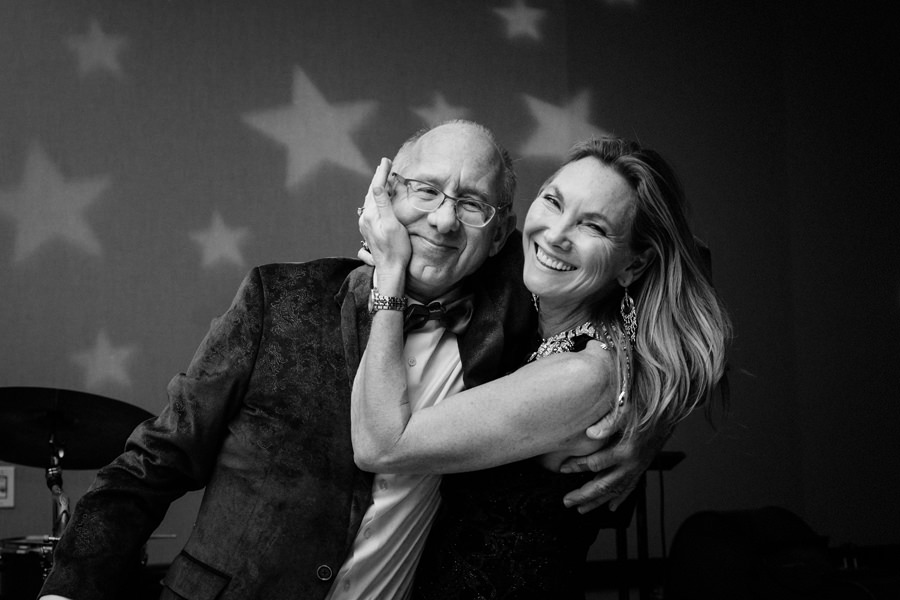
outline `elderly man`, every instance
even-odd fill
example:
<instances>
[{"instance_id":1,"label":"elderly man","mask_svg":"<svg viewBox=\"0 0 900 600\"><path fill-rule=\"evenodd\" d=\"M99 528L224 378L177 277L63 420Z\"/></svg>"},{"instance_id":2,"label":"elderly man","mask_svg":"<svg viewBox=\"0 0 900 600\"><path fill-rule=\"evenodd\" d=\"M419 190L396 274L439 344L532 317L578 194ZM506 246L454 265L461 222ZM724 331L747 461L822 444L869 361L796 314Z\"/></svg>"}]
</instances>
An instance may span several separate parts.
<instances>
[{"instance_id":1,"label":"elderly man","mask_svg":"<svg viewBox=\"0 0 900 600\"><path fill-rule=\"evenodd\" d=\"M158 417L137 427L121 456L99 472L95 484L81 500L56 549L53 569L42 590L45 597L60 596L81 600L117 597L138 563L142 545L161 520L171 502L189 490L206 489L191 536L165 576L163 598L278 599L341 597L404 597L437 502L436 482L430 477L374 477L355 468L350 440L350 391L369 330L371 312L387 301L373 287L371 268L351 259L324 259L301 264L275 264L255 268L243 282L229 310L214 322L187 370L168 385L169 403ZM416 136L403 145L394 161L408 178L428 182L452 198L467 198L486 205L478 224L451 200L431 212L409 211L405 224L413 241L407 291L410 298L426 303L437 299L458 300L463 288L473 293L467 328L450 337L410 332L405 345L417 356L441 356L442 364L461 363L461 375L448 378L440 370L410 366L409 375L430 403L463 385L477 385L514 369L537 330L528 295L521 283L521 246L517 243L504 244L516 225L511 206L516 181L509 157L486 128L471 122L452 122ZM599 478L594 489L577 492L589 506L619 495L644 468L636 450L614 480ZM611 454L595 456L593 467L611 460ZM604 493L604 485L619 483L619 493Z\"/></svg>"}]
</instances>

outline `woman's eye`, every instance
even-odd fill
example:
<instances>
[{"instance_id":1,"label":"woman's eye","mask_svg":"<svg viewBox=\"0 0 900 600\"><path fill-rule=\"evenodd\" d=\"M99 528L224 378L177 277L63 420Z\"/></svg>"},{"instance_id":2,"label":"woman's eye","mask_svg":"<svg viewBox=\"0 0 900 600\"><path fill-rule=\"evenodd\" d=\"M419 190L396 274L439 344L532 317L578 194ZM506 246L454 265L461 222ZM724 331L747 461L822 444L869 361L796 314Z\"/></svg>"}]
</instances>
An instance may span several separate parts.
<instances>
[{"instance_id":1,"label":"woman's eye","mask_svg":"<svg viewBox=\"0 0 900 600\"><path fill-rule=\"evenodd\" d=\"M591 223L589 222L584 224L591 232L602 236L606 236L606 230L600 225L596 223Z\"/></svg>"},{"instance_id":2,"label":"woman's eye","mask_svg":"<svg viewBox=\"0 0 900 600\"><path fill-rule=\"evenodd\" d=\"M551 195L546 194L542 197L545 203L557 209L560 207L560 203L558 199Z\"/></svg>"}]
</instances>

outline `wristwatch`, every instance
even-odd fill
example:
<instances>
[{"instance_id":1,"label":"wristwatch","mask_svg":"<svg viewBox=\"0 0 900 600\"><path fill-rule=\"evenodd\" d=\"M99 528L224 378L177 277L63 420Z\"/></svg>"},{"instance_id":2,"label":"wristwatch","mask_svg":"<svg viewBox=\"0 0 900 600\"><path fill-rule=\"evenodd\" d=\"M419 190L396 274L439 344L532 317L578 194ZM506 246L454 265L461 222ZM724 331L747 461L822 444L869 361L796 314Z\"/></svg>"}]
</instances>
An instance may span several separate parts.
<instances>
[{"instance_id":1,"label":"wristwatch","mask_svg":"<svg viewBox=\"0 0 900 600\"><path fill-rule=\"evenodd\" d=\"M380 294L377 289L373 287L371 291L369 306L370 313L374 313L380 310L388 310L405 311L408 301L406 297L385 296Z\"/></svg>"}]
</instances>

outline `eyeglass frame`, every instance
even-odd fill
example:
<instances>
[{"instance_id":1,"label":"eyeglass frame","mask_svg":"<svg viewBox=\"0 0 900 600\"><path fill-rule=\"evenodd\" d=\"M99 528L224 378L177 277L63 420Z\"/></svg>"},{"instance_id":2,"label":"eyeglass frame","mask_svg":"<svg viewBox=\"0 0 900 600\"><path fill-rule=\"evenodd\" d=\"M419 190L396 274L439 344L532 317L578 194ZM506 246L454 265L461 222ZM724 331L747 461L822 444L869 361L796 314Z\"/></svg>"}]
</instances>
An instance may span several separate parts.
<instances>
[{"instance_id":1,"label":"eyeglass frame","mask_svg":"<svg viewBox=\"0 0 900 600\"><path fill-rule=\"evenodd\" d=\"M486 227L500 211L511 206L511 202L501 203L496 207L485 201L472 198L458 198L447 194L436 185L425 181L415 179L407 178L396 172L392 172L389 176L393 177L407 189L407 197L411 196L409 185L411 183L417 183L431 188L438 192L440 200L433 209L426 209L418 207L412 202L409 204L416 210L426 213L431 213L435 212L441 208L447 199L454 201L454 214L457 220L464 225L480 229ZM468 223L462 220L459 215L458 208L460 202L470 203L487 207L491 211L489 217L481 224L476 224Z\"/></svg>"}]
</instances>

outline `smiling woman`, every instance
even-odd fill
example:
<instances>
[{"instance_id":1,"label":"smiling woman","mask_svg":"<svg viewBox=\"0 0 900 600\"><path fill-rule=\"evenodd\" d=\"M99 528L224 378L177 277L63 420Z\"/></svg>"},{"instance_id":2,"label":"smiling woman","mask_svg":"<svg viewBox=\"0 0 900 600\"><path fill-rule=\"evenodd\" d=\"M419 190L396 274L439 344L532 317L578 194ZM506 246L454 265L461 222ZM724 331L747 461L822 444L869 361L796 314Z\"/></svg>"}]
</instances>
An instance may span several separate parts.
<instances>
[{"instance_id":1,"label":"smiling woman","mask_svg":"<svg viewBox=\"0 0 900 600\"><path fill-rule=\"evenodd\" d=\"M416 598L581 598L578 571L602 521L602 511L585 514L564 508L563 494L586 481L584 473L560 474L565 459L595 453L603 443L585 433L604 414L621 415L622 440L653 436L664 440L675 423L705 401L723 373L730 321L702 270L699 253L683 213L684 196L670 168L657 153L625 140L603 139L575 146L569 160L545 183L530 208L523 227L524 281L539 307L539 327L544 340L522 367L504 378L458 392L430 406L419 406L404 367L402 314L380 309L373 316L371 334L352 394L352 441L358 466L377 473L429 474L458 473L445 479L441 489L443 503L415 581ZM461 247L487 232L461 223L447 202L423 219L406 204L375 197L379 213L363 219L364 235L371 243L379 280L391 294L402 293L407 265L422 261L434 240L449 240ZM415 176L461 195L452 182L436 177L420 164Z\"/></svg>"},{"instance_id":2,"label":"smiling woman","mask_svg":"<svg viewBox=\"0 0 900 600\"><path fill-rule=\"evenodd\" d=\"M593 157L585 157L567 164L556 172L543 187L528 211L523 230L525 253L524 282L530 291L540 297L542 306L547 313L563 320L558 324L551 324L550 329L566 330L584 320L580 310L610 293L616 285L626 288L639 276L652 256L652 251L634 252L631 245L631 227L636 195L622 175Z\"/></svg>"}]
</instances>

